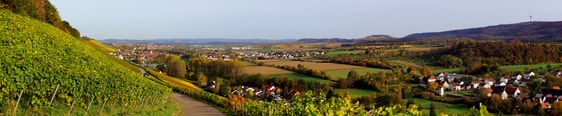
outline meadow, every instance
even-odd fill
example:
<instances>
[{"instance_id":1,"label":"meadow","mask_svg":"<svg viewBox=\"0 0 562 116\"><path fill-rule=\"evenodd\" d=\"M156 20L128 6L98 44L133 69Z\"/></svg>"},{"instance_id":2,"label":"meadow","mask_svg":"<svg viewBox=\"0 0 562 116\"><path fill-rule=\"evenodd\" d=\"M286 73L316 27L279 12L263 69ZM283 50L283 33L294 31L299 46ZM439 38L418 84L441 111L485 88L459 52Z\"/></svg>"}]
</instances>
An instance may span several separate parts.
<instances>
[{"instance_id":1,"label":"meadow","mask_svg":"<svg viewBox=\"0 0 562 116\"><path fill-rule=\"evenodd\" d=\"M348 93L352 98L352 99L357 98L359 98L363 96L370 95L375 93L377 92L373 90L363 89L337 89L333 91L335 92L334 93L338 94L340 93L344 94Z\"/></svg>"},{"instance_id":2,"label":"meadow","mask_svg":"<svg viewBox=\"0 0 562 116\"><path fill-rule=\"evenodd\" d=\"M469 112L471 107L464 104L453 104L436 101L434 101L418 98L412 98L414 101L420 108L424 114L429 114L430 104L433 103L437 113L439 114L441 112L449 114L463 114L467 112ZM409 99L404 99L404 102L407 102L408 100Z\"/></svg>"},{"instance_id":3,"label":"meadow","mask_svg":"<svg viewBox=\"0 0 562 116\"><path fill-rule=\"evenodd\" d=\"M274 74L289 74L294 73L294 72L277 68L264 66L246 66L243 71L244 73L251 74L259 74L257 73L273 75Z\"/></svg>"},{"instance_id":4,"label":"meadow","mask_svg":"<svg viewBox=\"0 0 562 116\"><path fill-rule=\"evenodd\" d=\"M322 63L310 62L296 61L292 61L274 60L259 60L256 62L263 62L266 64L271 64L285 66L283 65L288 65L296 67L300 64L307 68L319 70L323 71L330 70L337 70L350 69L354 69L365 68L365 67L349 65L344 64L328 63Z\"/></svg>"},{"instance_id":5,"label":"meadow","mask_svg":"<svg viewBox=\"0 0 562 116\"><path fill-rule=\"evenodd\" d=\"M317 78L315 78L310 76L297 73L294 73L290 74L282 74L274 75L278 77L284 75L288 77L290 79L295 79L299 78L304 80L306 81L310 81L325 82L331 82L333 81Z\"/></svg>"},{"instance_id":6,"label":"meadow","mask_svg":"<svg viewBox=\"0 0 562 116\"><path fill-rule=\"evenodd\" d=\"M342 54L353 54L362 53L365 51L361 50L356 50L352 51L338 51L328 52L325 54L332 57L335 56Z\"/></svg>"},{"instance_id":7,"label":"meadow","mask_svg":"<svg viewBox=\"0 0 562 116\"><path fill-rule=\"evenodd\" d=\"M367 72L376 73L383 71L390 71L386 69L374 68L360 68L358 69L349 69L337 70L333 70L325 71L327 75L331 76L333 79L342 78L347 78L348 73L352 70L355 70L358 74L363 75L365 75Z\"/></svg>"}]
</instances>

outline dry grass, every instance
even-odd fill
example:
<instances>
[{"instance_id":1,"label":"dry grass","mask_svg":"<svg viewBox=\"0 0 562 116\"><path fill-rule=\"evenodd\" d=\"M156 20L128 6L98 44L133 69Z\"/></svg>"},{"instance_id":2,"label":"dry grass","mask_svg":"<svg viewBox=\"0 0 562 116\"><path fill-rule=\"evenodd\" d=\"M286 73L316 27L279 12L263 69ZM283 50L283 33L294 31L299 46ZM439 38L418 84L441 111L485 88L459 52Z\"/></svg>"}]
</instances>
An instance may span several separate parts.
<instances>
[{"instance_id":1,"label":"dry grass","mask_svg":"<svg viewBox=\"0 0 562 116\"><path fill-rule=\"evenodd\" d=\"M349 65L342 64L328 63L320 63L310 62L292 61L274 60L260 60L257 62L264 62L265 64L284 65L288 65L296 67L300 64L307 68L320 70L324 71L329 70L337 70L350 69L354 69L365 68L365 67Z\"/></svg>"},{"instance_id":2,"label":"dry grass","mask_svg":"<svg viewBox=\"0 0 562 116\"><path fill-rule=\"evenodd\" d=\"M419 69L423 68L423 67L414 63L404 61L398 60L393 60L388 62L400 64L408 66L415 68L419 68Z\"/></svg>"},{"instance_id":3,"label":"dry grass","mask_svg":"<svg viewBox=\"0 0 562 116\"><path fill-rule=\"evenodd\" d=\"M243 72L249 74L259 74L257 73L266 74L291 74L295 72L271 67L263 66L248 66L244 68Z\"/></svg>"},{"instance_id":4,"label":"dry grass","mask_svg":"<svg viewBox=\"0 0 562 116\"><path fill-rule=\"evenodd\" d=\"M404 50L413 51L429 51L434 48L407 48Z\"/></svg>"}]
</instances>

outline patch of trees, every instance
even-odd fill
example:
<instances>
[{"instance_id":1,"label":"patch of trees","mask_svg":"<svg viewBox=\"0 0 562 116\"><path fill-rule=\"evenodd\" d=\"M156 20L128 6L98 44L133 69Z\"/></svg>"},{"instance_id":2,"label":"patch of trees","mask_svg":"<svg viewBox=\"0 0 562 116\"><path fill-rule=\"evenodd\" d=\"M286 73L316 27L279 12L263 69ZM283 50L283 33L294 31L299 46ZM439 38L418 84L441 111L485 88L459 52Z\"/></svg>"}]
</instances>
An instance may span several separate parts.
<instances>
[{"instance_id":1,"label":"patch of trees","mask_svg":"<svg viewBox=\"0 0 562 116\"><path fill-rule=\"evenodd\" d=\"M190 71L195 73L202 72L208 77L213 77L211 78L220 77L227 79L230 79L235 78L241 75L243 70L245 66L246 65L242 63L237 61L211 60L206 58L200 57L196 57L198 58L192 58L188 59L189 65L188 67Z\"/></svg>"},{"instance_id":2,"label":"patch of trees","mask_svg":"<svg viewBox=\"0 0 562 116\"><path fill-rule=\"evenodd\" d=\"M331 58L329 61L333 63L348 64L350 65L363 66L377 68L391 69L395 66L387 62L382 61L378 60L369 60L362 58L358 58L350 57L346 58L338 57L334 57L336 58Z\"/></svg>"},{"instance_id":3,"label":"patch of trees","mask_svg":"<svg viewBox=\"0 0 562 116\"><path fill-rule=\"evenodd\" d=\"M459 67L459 64L466 66L477 63L484 64L515 65L526 64L549 63L558 62L562 61L562 58L559 57L562 53L561 47L559 45L539 43L532 43L510 42L486 42L464 41L465 42L460 42L450 47L435 50L425 55L425 57L430 59L434 61L438 61L440 65L451 68Z\"/></svg>"},{"instance_id":4,"label":"patch of trees","mask_svg":"<svg viewBox=\"0 0 562 116\"><path fill-rule=\"evenodd\" d=\"M51 4L49 0L1 0L0 3L0 7L4 7L3 8L13 12L14 13L26 16L48 23L77 38L80 38L80 32L76 29L71 26L69 22L62 20L57 10L54 5Z\"/></svg>"},{"instance_id":5,"label":"patch of trees","mask_svg":"<svg viewBox=\"0 0 562 116\"><path fill-rule=\"evenodd\" d=\"M244 74L237 78L231 80L232 84L230 85L234 86L243 85L245 86L260 87L265 84L266 85L271 85L282 88L287 88L288 90L309 91L327 92L332 89L331 88L329 84L330 83L325 83L314 81L306 81L302 79L290 79L286 76L281 76L277 77L269 75L259 74L254 74L250 75L246 74Z\"/></svg>"}]
</instances>

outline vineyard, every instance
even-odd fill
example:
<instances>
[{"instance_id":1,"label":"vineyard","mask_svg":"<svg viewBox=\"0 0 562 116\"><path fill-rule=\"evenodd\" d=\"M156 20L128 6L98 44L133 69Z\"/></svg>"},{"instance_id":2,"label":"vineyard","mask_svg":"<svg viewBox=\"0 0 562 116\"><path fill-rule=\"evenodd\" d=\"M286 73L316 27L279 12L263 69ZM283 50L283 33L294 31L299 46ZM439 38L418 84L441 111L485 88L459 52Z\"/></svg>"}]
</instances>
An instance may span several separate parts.
<instances>
[{"instance_id":1,"label":"vineyard","mask_svg":"<svg viewBox=\"0 0 562 116\"><path fill-rule=\"evenodd\" d=\"M5 10L0 10L0 55L0 88L0 115L22 114L18 112L26 112L26 115L37 114L50 114L61 110L60 107L83 107L93 105L104 107L106 101L111 101L119 107L137 105L149 100L165 100L167 96L171 93L171 89L146 79L137 73L132 71L121 65L117 65L115 61L110 60L107 56L82 42L51 25L23 16L13 14ZM77 102L86 101L81 103L75 104L76 100Z\"/></svg>"}]
</instances>

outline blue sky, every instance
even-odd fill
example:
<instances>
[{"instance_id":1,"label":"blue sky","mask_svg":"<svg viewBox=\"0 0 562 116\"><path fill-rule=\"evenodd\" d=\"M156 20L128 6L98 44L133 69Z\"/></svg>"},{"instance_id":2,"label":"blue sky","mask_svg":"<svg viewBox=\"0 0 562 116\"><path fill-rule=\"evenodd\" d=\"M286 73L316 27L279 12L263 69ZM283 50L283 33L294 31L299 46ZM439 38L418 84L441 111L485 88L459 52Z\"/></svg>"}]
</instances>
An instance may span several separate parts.
<instances>
[{"instance_id":1,"label":"blue sky","mask_svg":"<svg viewBox=\"0 0 562 116\"><path fill-rule=\"evenodd\" d=\"M191 38L252 38L275 39L326 38L336 37L341 38L358 38L376 34L385 34L397 37L402 37L412 33L444 31L449 30L529 21L529 16L533 16L534 21L562 21L562 0L556 0L420 0L164 0L160 1L148 0L50 0L58 9L63 20L67 20L85 36L89 36L98 39L107 39L111 38L126 39Z\"/></svg>"}]
</instances>

